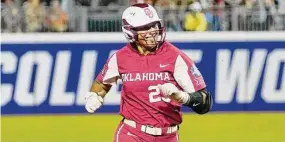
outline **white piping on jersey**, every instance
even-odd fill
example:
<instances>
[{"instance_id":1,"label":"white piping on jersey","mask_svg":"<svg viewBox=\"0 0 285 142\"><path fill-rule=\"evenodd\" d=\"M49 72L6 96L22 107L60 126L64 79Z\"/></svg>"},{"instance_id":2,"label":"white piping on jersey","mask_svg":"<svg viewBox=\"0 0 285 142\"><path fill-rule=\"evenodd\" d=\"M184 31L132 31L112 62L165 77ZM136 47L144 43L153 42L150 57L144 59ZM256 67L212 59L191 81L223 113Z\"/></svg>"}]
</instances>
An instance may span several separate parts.
<instances>
[{"instance_id":1,"label":"white piping on jersey","mask_svg":"<svg viewBox=\"0 0 285 142\"><path fill-rule=\"evenodd\" d=\"M179 142L179 135L177 131L176 135L177 139L177 142Z\"/></svg>"},{"instance_id":2,"label":"white piping on jersey","mask_svg":"<svg viewBox=\"0 0 285 142\"><path fill-rule=\"evenodd\" d=\"M120 132L124 125L123 123L118 130L116 138L116 142L119 142L119 136Z\"/></svg>"},{"instance_id":3,"label":"white piping on jersey","mask_svg":"<svg viewBox=\"0 0 285 142\"><path fill-rule=\"evenodd\" d=\"M174 77L177 83L181 86L183 90L189 93L191 93L195 92L195 89L190 77L189 73L188 75L188 70L189 68L183 58L179 55L178 56L175 63L174 73Z\"/></svg>"}]
</instances>

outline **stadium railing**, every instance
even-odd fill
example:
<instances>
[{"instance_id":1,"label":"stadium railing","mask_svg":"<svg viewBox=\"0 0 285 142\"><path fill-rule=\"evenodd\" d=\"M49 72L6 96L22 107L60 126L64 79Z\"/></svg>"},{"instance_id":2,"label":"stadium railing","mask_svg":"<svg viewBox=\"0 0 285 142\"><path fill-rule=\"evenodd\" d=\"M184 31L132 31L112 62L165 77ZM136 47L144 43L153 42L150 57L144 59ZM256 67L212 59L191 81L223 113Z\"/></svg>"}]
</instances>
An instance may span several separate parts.
<instances>
[{"instance_id":1,"label":"stadium railing","mask_svg":"<svg viewBox=\"0 0 285 142\"><path fill-rule=\"evenodd\" d=\"M267 10L263 9L256 9L239 6L239 7L230 8L228 7L213 7L206 9L202 10L207 20L208 25L207 27L207 31L280 31L285 30L285 14L281 14L271 9ZM126 6L93 7L88 7L76 6L68 14L69 21L68 24L68 31L71 32L121 32L121 16ZM157 7L158 12L164 21L168 31L184 31L183 24L186 12L188 11L187 7L171 8L161 8ZM51 32L47 28L42 30L42 32Z\"/></svg>"}]
</instances>

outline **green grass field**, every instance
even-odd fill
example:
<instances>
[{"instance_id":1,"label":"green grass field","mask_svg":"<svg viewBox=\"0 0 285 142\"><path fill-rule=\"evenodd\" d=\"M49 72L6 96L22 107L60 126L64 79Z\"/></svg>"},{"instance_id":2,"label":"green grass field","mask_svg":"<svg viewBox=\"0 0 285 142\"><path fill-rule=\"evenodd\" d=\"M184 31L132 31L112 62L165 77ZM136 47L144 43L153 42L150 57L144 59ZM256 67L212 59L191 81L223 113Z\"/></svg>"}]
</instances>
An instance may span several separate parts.
<instances>
[{"instance_id":1,"label":"green grass field","mask_svg":"<svg viewBox=\"0 0 285 142\"><path fill-rule=\"evenodd\" d=\"M2 142L111 142L113 138L114 132L121 118L119 115L113 115L58 115L54 116L50 115L40 116L2 116L1 120L2 134ZM200 115L192 114L183 115L184 120L180 130L180 142L285 142L285 113L219 113L215 114Z\"/></svg>"}]
</instances>

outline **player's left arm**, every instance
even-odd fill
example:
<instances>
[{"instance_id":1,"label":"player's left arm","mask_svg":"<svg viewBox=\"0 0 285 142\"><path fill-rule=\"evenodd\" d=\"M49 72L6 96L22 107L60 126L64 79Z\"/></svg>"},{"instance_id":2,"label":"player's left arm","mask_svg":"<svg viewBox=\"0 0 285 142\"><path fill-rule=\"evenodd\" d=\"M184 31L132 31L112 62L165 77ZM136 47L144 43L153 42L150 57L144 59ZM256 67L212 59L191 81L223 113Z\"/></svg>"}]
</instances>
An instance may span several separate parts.
<instances>
[{"instance_id":1,"label":"player's left arm","mask_svg":"<svg viewBox=\"0 0 285 142\"><path fill-rule=\"evenodd\" d=\"M163 93L172 99L186 106L190 107L194 111L199 114L204 114L210 111L210 110L212 106L212 98L209 92L207 91L205 82L202 76L202 75L198 69L189 57L183 54L182 55L178 55L176 62L175 61L174 77L177 83L182 89L182 91L177 88L174 84L168 83L159 86Z\"/></svg>"},{"instance_id":2,"label":"player's left arm","mask_svg":"<svg viewBox=\"0 0 285 142\"><path fill-rule=\"evenodd\" d=\"M179 85L184 90L179 92L177 92L170 95L180 99L180 103L191 108L192 108L192 110L199 114L204 114L210 111L210 110L212 106L212 98L209 92L207 91L205 82L202 75L199 70L196 66L194 62L186 55L184 54L180 54L177 58L175 65L174 75L175 79Z\"/></svg>"},{"instance_id":3,"label":"player's left arm","mask_svg":"<svg viewBox=\"0 0 285 142\"><path fill-rule=\"evenodd\" d=\"M193 111L199 114L204 114L210 111L210 110L212 106L212 97L209 92L208 92L206 88L203 89L192 93L188 93L183 91L179 92L173 92L175 93L171 94L171 97L175 97L175 101L176 100L180 103L191 108L192 108Z\"/></svg>"},{"instance_id":4,"label":"player's left arm","mask_svg":"<svg viewBox=\"0 0 285 142\"><path fill-rule=\"evenodd\" d=\"M204 114L210 111L210 110L212 106L212 98L210 94L207 90L206 88L190 93L188 92L179 90L174 84L170 83L165 83L167 84L160 85L158 86L162 92L162 93L166 95L173 100L179 103L189 107L195 112L199 114Z\"/></svg>"}]
</instances>

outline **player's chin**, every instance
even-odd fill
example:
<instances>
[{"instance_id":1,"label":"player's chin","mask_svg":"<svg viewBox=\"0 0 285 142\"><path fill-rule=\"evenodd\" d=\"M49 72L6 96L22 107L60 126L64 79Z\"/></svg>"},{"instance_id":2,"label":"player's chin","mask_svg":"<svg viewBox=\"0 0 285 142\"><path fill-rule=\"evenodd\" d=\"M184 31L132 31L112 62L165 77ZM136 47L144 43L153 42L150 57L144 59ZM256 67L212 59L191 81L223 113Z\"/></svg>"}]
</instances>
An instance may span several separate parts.
<instances>
[{"instance_id":1,"label":"player's chin","mask_svg":"<svg viewBox=\"0 0 285 142\"><path fill-rule=\"evenodd\" d=\"M150 44L146 44L145 47L149 50L154 50L157 46L157 44L156 43L152 43Z\"/></svg>"},{"instance_id":2,"label":"player's chin","mask_svg":"<svg viewBox=\"0 0 285 142\"><path fill-rule=\"evenodd\" d=\"M156 45L152 46L147 46L146 49L151 52L155 51L156 49Z\"/></svg>"}]
</instances>

